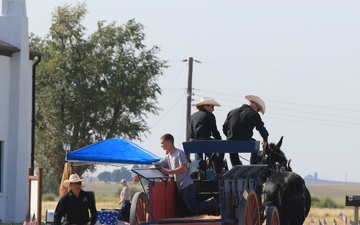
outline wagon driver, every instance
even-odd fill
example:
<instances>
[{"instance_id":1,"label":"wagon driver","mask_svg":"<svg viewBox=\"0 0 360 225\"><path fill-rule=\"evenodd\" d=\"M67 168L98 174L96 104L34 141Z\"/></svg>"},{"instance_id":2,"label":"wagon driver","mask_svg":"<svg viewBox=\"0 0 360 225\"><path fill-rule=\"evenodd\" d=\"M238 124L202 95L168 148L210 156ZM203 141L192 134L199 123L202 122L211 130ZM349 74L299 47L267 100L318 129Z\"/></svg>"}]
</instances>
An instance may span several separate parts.
<instances>
[{"instance_id":1,"label":"wagon driver","mask_svg":"<svg viewBox=\"0 0 360 225\"><path fill-rule=\"evenodd\" d=\"M260 117L259 113L264 115L266 107L264 101L260 97L253 95L246 95L245 98L249 101L248 104L243 104L241 107L231 110L228 114L224 124L223 125L223 132L226 136L228 140L256 140L252 138L253 134L253 129L256 128L260 134L263 139L262 142L262 147L265 152L265 150L267 145L269 133L265 127L261 117ZM230 153L230 159L232 166L238 165L242 165L242 162L240 161L238 153ZM257 162L258 153L251 153L251 165Z\"/></svg>"},{"instance_id":2,"label":"wagon driver","mask_svg":"<svg viewBox=\"0 0 360 225\"><path fill-rule=\"evenodd\" d=\"M202 97L198 103L193 105L199 110L192 114L189 121L189 137L191 141L196 140L215 140L213 139L221 140L220 133L217 128L215 115L213 113L215 106L220 106L220 104L212 98L208 97ZM211 160L214 160L215 168L215 179L219 179L222 177L222 173L224 153L214 153L213 156L206 154L207 157L211 157ZM206 161L203 157L203 153L195 153L195 159L200 162L198 164L198 170L200 180L206 179Z\"/></svg>"}]
</instances>

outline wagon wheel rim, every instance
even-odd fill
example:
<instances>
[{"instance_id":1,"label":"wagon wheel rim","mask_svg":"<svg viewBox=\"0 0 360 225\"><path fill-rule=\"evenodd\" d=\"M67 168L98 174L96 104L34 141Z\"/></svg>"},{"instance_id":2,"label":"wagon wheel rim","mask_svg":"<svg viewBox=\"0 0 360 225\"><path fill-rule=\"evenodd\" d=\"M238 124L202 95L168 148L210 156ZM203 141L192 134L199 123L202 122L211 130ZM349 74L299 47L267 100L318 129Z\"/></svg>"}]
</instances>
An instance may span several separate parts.
<instances>
[{"instance_id":1,"label":"wagon wheel rim","mask_svg":"<svg viewBox=\"0 0 360 225\"><path fill-rule=\"evenodd\" d=\"M149 216L146 209L146 194L142 192L138 192L133 196L132 201L130 213L130 225L139 225L141 221L143 221L148 222Z\"/></svg>"},{"instance_id":2,"label":"wagon wheel rim","mask_svg":"<svg viewBox=\"0 0 360 225\"><path fill-rule=\"evenodd\" d=\"M277 209L277 207L273 206L269 206L268 208L267 206L266 213L266 225L280 225L279 213Z\"/></svg>"},{"instance_id":3,"label":"wagon wheel rim","mask_svg":"<svg viewBox=\"0 0 360 225\"><path fill-rule=\"evenodd\" d=\"M260 217L260 211L258 197L255 191L253 190L251 190L248 195L246 202L245 211L245 225L259 225L261 224Z\"/></svg>"}]
</instances>

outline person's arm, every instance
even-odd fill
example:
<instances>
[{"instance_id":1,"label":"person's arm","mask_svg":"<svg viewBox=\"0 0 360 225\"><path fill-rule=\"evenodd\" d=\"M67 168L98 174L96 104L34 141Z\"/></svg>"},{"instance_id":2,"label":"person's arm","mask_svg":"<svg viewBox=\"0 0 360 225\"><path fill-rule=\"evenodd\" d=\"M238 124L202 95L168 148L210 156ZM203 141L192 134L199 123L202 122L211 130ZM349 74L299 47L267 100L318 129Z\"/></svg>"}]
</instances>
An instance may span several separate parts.
<instances>
[{"instance_id":1,"label":"person's arm","mask_svg":"<svg viewBox=\"0 0 360 225\"><path fill-rule=\"evenodd\" d=\"M269 133L268 132L264 125L264 124L260 116L260 115L257 114L256 118L254 119L255 121L255 126L257 130L258 130L260 134L263 139L261 143L262 145L263 150L267 150L266 149L267 146Z\"/></svg>"},{"instance_id":2,"label":"person's arm","mask_svg":"<svg viewBox=\"0 0 360 225\"><path fill-rule=\"evenodd\" d=\"M178 164L176 165L182 165L174 169L171 169L170 165L167 167L162 169L161 172L168 175L169 174L176 174L185 173L187 169L188 163L189 162L187 157L184 151L180 150L178 152L178 157L177 155L176 160L178 160Z\"/></svg>"},{"instance_id":3,"label":"person's arm","mask_svg":"<svg viewBox=\"0 0 360 225\"><path fill-rule=\"evenodd\" d=\"M256 128L259 132L261 136L263 139L263 141L267 143L268 142L268 138L269 134L266 128L265 127L263 122L261 120L261 123L257 126L256 127Z\"/></svg>"},{"instance_id":4,"label":"person's arm","mask_svg":"<svg viewBox=\"0 0 360 225\"><path fill-rule=\"evenodd\" d=\"M66 193L65 195L61 196L56 207L54 214L54 220L53 224L56 225L61 225L62 223L61 221L64 216L65 216L66 212L66 207L65 209L67 198L68 200L67 195Z\"/></svg>"},{"instance_id":5,"label":"person's arm","mask_svg":"<svg viewBox=\"0 0 360 225\"><path fill-rule=\"evenodd\" d=\"M211 115L209 119L209 123L212 135L214 138L215 139L221 140L222 139L220 134L217 128L216 122L216 118L215 118L214 114L211 113L210 115Z\"/></svg>"},{"instance_id":6,"label":"person's arm","mask_svg":"<svg viewBox=\"0 0 360 225\"><path fill-rule=\"evenodd\" d=\"M230 113L228 113L225 121L222 127L223 133L227 138L228 129L228 125L229 121L228 122L229 116Z\"/></svg>"},{"instance_id":7,"label":"person's arm","mask_svg":"<svg viewBox=\"0 0 360 225\"><path fill-rule=\"evenodd\" d=\"M89 204L89 208L91 216L90 225L94 225L96 223L97 219L97 214L98 216L95 202L95 197L92 195L88 194L89 200L90 198Z\"/></svg>"},{"instance_id":8,"label":"person's arm","mask_svg":"<svg viewBox=\"0 0 360 225\"><path fill-rule=\"evenodd\" d=\"M164 168L160 171L163 173L167 175L172 174L178 174L186 172L187 166L188 165L184 164L172 170L170 169L166 169Z\"/></svg>"},{"instance_id":9,"label":"person's arm","mask_svg":"<svg viewBox=\"0 0 360 225\"><path fill-rule=\"evenodd\" d=\"M120 199L118 204L121 205L122 201L123 203L124 197L124 192L123 194L124 190L125 187L123 187L121 192L120 195Z\"/></svg>"}]
</instances>

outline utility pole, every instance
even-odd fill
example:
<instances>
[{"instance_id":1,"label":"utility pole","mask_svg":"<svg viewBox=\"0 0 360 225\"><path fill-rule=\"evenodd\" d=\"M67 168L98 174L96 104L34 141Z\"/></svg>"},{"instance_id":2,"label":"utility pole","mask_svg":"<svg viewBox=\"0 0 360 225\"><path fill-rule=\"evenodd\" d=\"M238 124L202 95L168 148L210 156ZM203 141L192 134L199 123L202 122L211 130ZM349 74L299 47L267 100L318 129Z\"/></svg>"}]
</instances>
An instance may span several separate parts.
<instances>
[{"instance_id":1,"label":"utility pole","mask_svg":"<svg viewBox=\"0 0 360 225\"><path fill-rule=\"evenodd\" d=\"M188 78L187 95L187 105L186 122L186 141L189 141L189 121L191 114L191 110L192 92L192 82L193 64L193 58L191 57L189 57L188 66Z\"/></svg>"}]
</instances>

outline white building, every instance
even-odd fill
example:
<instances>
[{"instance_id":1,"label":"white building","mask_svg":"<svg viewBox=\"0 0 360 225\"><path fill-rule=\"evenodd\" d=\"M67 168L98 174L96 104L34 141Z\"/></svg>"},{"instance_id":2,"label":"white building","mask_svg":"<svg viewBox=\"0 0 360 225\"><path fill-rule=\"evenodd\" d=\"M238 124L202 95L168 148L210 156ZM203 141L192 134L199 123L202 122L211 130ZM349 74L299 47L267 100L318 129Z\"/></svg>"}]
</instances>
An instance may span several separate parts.
<instances>
[{"instance_id":1,"label":"white building","mask_svg":"<svg viewBox=\"0 0 360 225\"><path fill-rule=\"evenodd\" d=\"M38 53L29 51L28 19L26 13L26 7L25 0L2 0L2 8L0 16L0 128L0 218L3 223L8 223L12 221L18 223L24 220L27 210L28 169L31 165L32 141L32 112L33 78L34 57L39 56Z\"/></svg>"}]
</instances>

